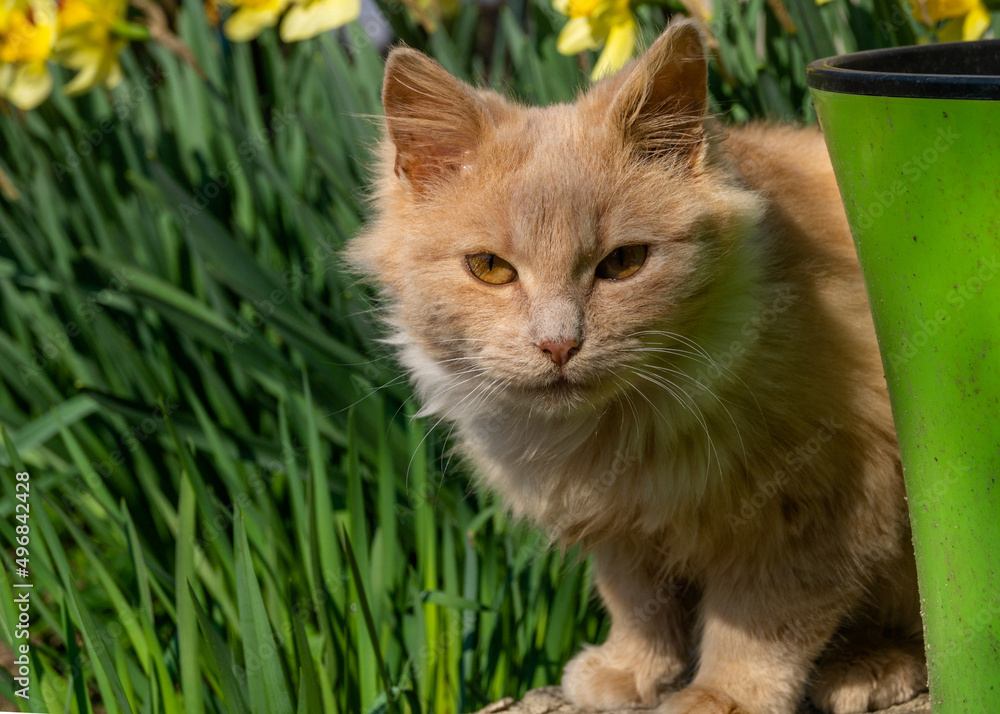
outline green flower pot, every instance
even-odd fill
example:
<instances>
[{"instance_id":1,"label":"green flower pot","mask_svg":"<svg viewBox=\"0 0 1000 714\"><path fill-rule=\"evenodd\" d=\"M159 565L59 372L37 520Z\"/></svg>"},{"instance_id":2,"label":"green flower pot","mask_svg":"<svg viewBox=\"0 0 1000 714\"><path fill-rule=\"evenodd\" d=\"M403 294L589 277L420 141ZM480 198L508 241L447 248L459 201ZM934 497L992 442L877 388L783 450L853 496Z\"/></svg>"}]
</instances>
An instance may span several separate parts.
<instances>
[{"instance_id":1,"label":"green flower pot","mask_svg":"<svg viewBox=\"0 0 1000 714\"><path fill-rule=\"evenodd\" d=\"M868 291L902 455L919 577L932 700L935 714L966 712L1000 713L1000 40L934 45L864 52L814 62L808 69L809 84L834 167Z\"/></svg>"}]
</instances>

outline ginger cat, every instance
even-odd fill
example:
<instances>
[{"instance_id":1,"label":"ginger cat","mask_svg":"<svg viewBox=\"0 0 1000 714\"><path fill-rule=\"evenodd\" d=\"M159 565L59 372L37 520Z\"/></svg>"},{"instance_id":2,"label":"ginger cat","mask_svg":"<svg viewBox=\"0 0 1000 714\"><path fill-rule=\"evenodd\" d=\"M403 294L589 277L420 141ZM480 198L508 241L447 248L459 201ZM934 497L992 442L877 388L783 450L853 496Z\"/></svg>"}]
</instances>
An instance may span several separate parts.
<instances>
[{"instance_id":1,"label":"ginger cat","mask_svg":"<svg viewBox=\"0 0 1000 714\"><path fill-rule=\"evenodd\" d=\"M597 710L659 705L660 714L792 714L806 696L827 713L859 712L907 700L926 687L916 579L899 457L883 374L860 272L820 131L768 125L721 128L707 113L707 69L703 42L694 25L683 21L670 26L642 58L569 104L532 109L466 86L418 51L397 48L388 58L383 93L387 129L370 226L346 249L349 261L384 291L391 339L423 402L423 413L455 424L461 446L486 486L500 494L513 512L534 521L564 543L581 542L594 554L598 587L612 622L607 642L584 649L564 668L563 691L576 705Z\"/></svg>"}]
</instances>

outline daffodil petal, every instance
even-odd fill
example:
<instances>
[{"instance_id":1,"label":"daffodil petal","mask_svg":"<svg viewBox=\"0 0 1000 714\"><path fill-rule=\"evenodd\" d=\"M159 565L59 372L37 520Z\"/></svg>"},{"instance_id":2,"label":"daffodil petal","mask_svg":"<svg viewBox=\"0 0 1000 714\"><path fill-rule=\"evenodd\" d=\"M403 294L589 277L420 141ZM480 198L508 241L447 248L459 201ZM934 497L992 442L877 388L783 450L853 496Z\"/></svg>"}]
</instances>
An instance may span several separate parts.
<instances>
[{"instance_id":1,"label":"daffodil petal","mask_svg":"<svg viewBox=\"0 0 1000 714\"><path fill-rule=\"evenodd\" d=\"M571 18L562 29L557 40L557 50L564 55L574 55L590 49L596 49L601 45L600 39L593 34L593 24L587 17Z\"/></svg>"},{"instance_id":2,"label":"daffodil petal","mask_svg":"<svg viewBox=\"0 0 1000 714\"><path fill-rule=\"evenodd\" d=\"M71 44L63 44L57 45L55 57L59 64L68 68L78 70L95 62L100 53L99 49L89 43L79 42L75 42Z\"/></svg>"},{"instance_id":3,"label":"daffodil petal","mask_svg":"<svg viewBox=\"0 0 1000 714\"><path fill-rule=\"evenodd\" d=\"M107 69L106 75L103 81L104 85L109 89L113 89L119 85L123 78L123 72L121 66L116 57L114 57Z\"/></svg>"},{"instance_id":4,"label":"daffodil petal","mask_svg":"<svg viewBox=\"0 0 1000 714\"><path fill-rule=\"evenodd\" d=\"M593 20L614 11L616 6L615 0L569 0L567 15L572 18L585 17Z\"/></svg>"},{"instance_id":5,"label":"daffodil petal","mask_svg":"<svg viewBox=\"0 0 1000 714\"><path fill-rule=\"evenodd\" d=\"M240 8L224 23L223 32L229 40L236 42L250 41L257 37L265 28L274 26L277 22L280 12L273 9L256 10L247 8Z\"/></svg>"},{"instance_id":6,"label":"daffodil petal","mask_svg":"<svg viewBox=\"0 0 1000 714\"><path fill-rule=\"evenodd\" d=\"M44 61L16 66L8 66L0 68L8 71L0 75L0 93L18 108L27 111L35 108L45 100L51 92L53 80Z\"/></svg>"},{"instance_id":7,"label":"daffodil petal","mask_svg":"<svg viewBox=\"0 0 1000 714\"><path fill-rule=\"evenodd\" d=\"M974 9L982 4L980 0L909 0L915 11L914 15L926 24L930 25L939 21L952 18L962 18Z\"/></svg>"},{"instance_id":8,"label":"daffodil petal","mask_svg":"<svg viewBox=\"0 0 1000 714\"><path fill-rule=\"evenodd\" d=\"M101 64L99 56L94 56L90 61L81 65L76 75L68 82L63 87L63 91L68 95L76 95L87 91L97 84L100 80L100 70Z\"/></svg>"},{"instance_id":9,"label":"daffodil petal","mask_svg":"<svg viewBox=\"0 0 1000 714\"><path fill-rule=\"evenodd\" d=\"M569 16L569 0L553 0L553 8L562 15Z\"/></svg>"},{"instance_id":10,"label":"daffodil petal","mask_svg":"<svg viewBox=\"0 0 1000 714\"><path fill-rule=\"evenodd\" d=\"M973 8L966 16L963 22L962 33L962 39L967 40L977 40L981 38L989 28L993 19L988 11L981 2L977 7Z\"/></svg>"},{"instance_id":11,"label":"daffodil petal","mask_svg":"<svg viewBox=\"0 0 1000 714\"><path fill-rule=\"evenodd\" d=\"M121 81L122 71L117 57L126 44L123 40L111 39L104 35L100 40L83 34L76 37L71 36L62 37L57 45L55 59L65 67L77 70L77 74L64 86L64 91L70 95L82 93L99 84L112 88Z\"/></svg>"},{"instance_id":12,"label":"daffodil petal","mask_svg":"<svg viewBox=\"0 0 1000 714\"><path fill-rule=\"evenodd\" d=\"M95 18L94 8L91 3L81 0L64 0L59 4L58 19L59 28L61 35L66 29L78 26L92 23Z\"/></svg>"},{"instance_id":13,"label":"daffodil petal","mask_svg":"<svg viewBox=\"0 0 1000 714\"><path fill-rule=\"evenodd\" d=\"M937 33L938 40L942 42L956 42L962 39L964 19L960 17L947 20Z\"/></svg>"},{"instance_id":14,"label":"daffodil petal","mask_svg":"<svg viewBox=\"0 0 1000 714\"><path fill-rule=\"evenodd\" d=\"M54 15L50 8L40 2L16 4L12 7L2 7L10 4L0 0L0 23L3 27L0 37L0 64L17 64L44 61L49 56L54 35Z\"/></svg>"},{"instance_id":15,"label":"daffodil petal","mask_svg":"<svg viewBox=\"0 0 1000 714\"><path fill-rule=\"evenodd\" d=\"M284 42L293 42L307 39L344 25L359 17L361 6L360 0L313 0L309 2L300 2L293 4L281 22L280 37Z\"/></svg>"},{"instance_id":16,"label":"daffodil petal","mask_svg":"<svg viewBox=\"0 0 1000 714\"><path fill-rule=\"evenodd\" d=\"M592 73L591 78L595 81L612 74L626 64L632 57L635 47L635 23L630 14L627 20L611 27L605 46Z\"/></svg>"}]
</instances>

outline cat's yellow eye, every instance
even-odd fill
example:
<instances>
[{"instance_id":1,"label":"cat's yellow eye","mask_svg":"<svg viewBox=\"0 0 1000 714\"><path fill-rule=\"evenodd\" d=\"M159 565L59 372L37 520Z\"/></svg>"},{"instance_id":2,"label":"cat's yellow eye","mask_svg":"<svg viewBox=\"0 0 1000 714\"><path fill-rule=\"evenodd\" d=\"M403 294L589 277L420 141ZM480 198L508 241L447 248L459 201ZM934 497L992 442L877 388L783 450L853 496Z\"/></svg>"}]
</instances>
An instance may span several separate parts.
<instances>
[{"instance_id":1,"label":"cat's yellow eye","mask_svg":"<svg viewBox=\"0 0 1000 714\"><path fill-rule=\"evenodd\" d=\"M647 245L627 245L616 248L599 263L596 270L596 276L602 279L617 280L629 277L638 271L645 262L647 253Z\"/></svg>"},{"instance_id":2,"label":"cat's yellow eye","mask_svg":"<svg viewBox=\"0 0 1000 714\"><path fill-rule=\"evenodd\" d=\"M492 253L479 253L466 256L466 263L471 273L477 278L489 284L499 285L513 282L517 277L517 272L511 264Z\"/></svg>"}]
</instances>

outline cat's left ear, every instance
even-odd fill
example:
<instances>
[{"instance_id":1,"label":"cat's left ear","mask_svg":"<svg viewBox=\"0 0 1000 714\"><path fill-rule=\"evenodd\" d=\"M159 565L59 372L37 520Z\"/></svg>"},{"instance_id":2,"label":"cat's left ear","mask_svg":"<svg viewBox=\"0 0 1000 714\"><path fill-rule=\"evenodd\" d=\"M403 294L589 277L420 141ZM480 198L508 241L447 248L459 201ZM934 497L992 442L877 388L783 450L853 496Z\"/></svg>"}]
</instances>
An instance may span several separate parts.
<instances>
[{"instance_id":1,"label":"cat's left ear","mask_svg":"<svg viewBox=\"0 0 1000 714\"><path fill-rule=\"evenodd\" d=\"M705 156L705 135L703 123L708 109L707 80L708 76L705 46L700 32L691 20L672 23L634 65L612 101L611 118L624 134L626 142L642 156L652 158L671 158L696 168Z\"/></svg>"},{"instance_id":2,"label":"cat's left ear","mask_svg":"<svg viewBox=\"0 0 1000 714\"><path fill-rule=\"evenodd\" d=\"M382 95L388 134L396 149L395 172L419 192L423 192L471 164L484 131L490 120L489 111L472 89L451 75L439 64L422 53L408 48L397 48L391 52L387 60Z\"/></svg>"}]
</instances>

